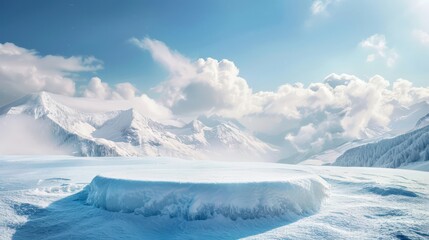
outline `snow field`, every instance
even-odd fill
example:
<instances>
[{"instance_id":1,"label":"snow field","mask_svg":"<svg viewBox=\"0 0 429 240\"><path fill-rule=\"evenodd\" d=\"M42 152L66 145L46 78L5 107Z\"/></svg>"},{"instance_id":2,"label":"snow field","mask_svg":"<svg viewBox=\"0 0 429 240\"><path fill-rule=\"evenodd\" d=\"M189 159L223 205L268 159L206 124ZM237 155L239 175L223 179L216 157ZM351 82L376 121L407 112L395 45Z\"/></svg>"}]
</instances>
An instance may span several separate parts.
<instances>
[{"instance_id":1,"label":"snow field","mask_svg":"<svg viewBox=\"0 0 429 240\"><path fill-rule=\"evenodd\" d=\"M43 239L245 239L429 239L429 172L399 169L291 165L267 163L236 163L201 161L191 161L167 158L82 158L62 156L2 156L0 160L0 240ZM118 209L114 211L90 203L90 188L96 184L100 186L98 194L105 190L107 202ZM325 197L318 211L310 212L320 199L317 194L319 184L329 188L329 197ZM279 199L289 199L287 211L281 216L271 209L279 206ZM221 209L228 201L239 207L233 211L214 210ZM260 203L271 211L249 211ZM201 186L208 186L211 190L204 191ZM230 187L234 185L239 186L240 191ZM150 197L143 201L143 193ZM202 205L210 205L209 212ZM291 203L299 200L297 206ZM317 196L313 199L306 196Z\"/></svg>"}]
</instances>

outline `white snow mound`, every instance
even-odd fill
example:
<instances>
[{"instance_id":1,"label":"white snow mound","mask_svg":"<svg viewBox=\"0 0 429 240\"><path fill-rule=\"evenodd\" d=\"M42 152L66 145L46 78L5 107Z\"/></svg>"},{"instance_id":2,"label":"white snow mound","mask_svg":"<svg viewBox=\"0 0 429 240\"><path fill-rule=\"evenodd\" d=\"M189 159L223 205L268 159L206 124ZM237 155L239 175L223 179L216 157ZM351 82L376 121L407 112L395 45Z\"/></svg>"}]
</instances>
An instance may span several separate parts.
<instances>
[{"instance_id":1,"label":"white snow mound","mask_svg":"<svg viewBox=\"0 0 429 240\"><path fill-rule=\"evenodd\" d=\"M214 182L200 181L174 182L146 180L135 180L112 178L100 176L96 176L87 188L88 194L87 203L110 211L140 214L146 217L153 216L166 216L172 218L182 218L186 220L204 220L220 216L232 219L250 219L270 217L284 217L293 219L312 214L318 211L323 201L328 195L329 186L324 180L317 176L309 174L298 176L294 174L281 181L245 181L242 180L225 182L226 181Z\"/></svg>"}]
</instances>

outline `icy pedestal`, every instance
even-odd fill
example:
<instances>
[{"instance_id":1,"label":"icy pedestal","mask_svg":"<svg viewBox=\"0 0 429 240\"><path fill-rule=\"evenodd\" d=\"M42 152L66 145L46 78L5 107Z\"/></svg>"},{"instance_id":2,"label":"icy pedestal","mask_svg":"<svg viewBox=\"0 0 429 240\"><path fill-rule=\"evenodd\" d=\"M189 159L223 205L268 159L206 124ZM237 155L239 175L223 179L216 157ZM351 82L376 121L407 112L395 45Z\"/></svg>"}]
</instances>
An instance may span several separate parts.
<instances>
[{"instance_id":1,"label":"icy pedestal","mask_svg":"<svg viewBox=\"0 0 429 240\"><path fill-rule=\"evenodd\" d=\"M157 167L143 171L136 169L130 171L123 176L119 177L114 174L95 177L87 188L88 194L87 203L110 211L140 214L147 217L152 216L165 216L173 218L182 218L186 220L203 220L222 216L233 220L262 218L279 216L293 219L311 214L318 211L323 201L327 197L329 186L325 181L316 175L304 172L284 169L276 172L267 169L249 168L242 169L234 168L219 169L199 166L189 169L157 168ZM175 181L171 181L172 177L160 177L158 176L174 176Z\"/></svg>"}]
</instances>

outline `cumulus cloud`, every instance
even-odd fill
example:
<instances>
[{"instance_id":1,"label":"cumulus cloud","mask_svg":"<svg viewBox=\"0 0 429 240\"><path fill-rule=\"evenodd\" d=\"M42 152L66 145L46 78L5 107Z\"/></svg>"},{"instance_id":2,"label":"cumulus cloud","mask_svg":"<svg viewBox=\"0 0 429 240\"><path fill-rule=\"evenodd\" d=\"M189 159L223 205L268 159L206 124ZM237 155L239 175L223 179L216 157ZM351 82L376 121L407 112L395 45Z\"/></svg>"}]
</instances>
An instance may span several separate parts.
<instances>
[{"instance_id":1,"label":"cumulus cloud","mask_svg":"<svg viewBox=\"0 0 429 240\"><path fill-rule=\"evenodd\" d=\"M313 139L315 135L318 132L313 123L309 123L309 124L302 126L297 133L298 134L293 134L289 133L285 138L287 140L291 142L297 150L301 152L306 151L306 149L302 149L307 147L309 142L314 143L314 145L317 145L317 142L314 142Z\"/></svg>"},{"instance_id":2,"label":"cumulus cloud","mask_svg":"<svg viewBox=\"0 0 429 240\"><path fill-rule=\"evenodd\" d=\"M391 83L379 75L363 80L355 75L330 73L324 80L306 86L300 83L280 85L276 91L264 91L254 92L240 75L238 67L231 61L226 59L218 60L211 58L191 60L157 40L146 38L139 40L134 38L129 41L151 54L154 60L162 65L169 73L168 79L154 88L159 94L160 98L155 100L140 92L130 83L110 85L97 77L92 78L79 94L86 99L66 100L75 107L91 111L111 111L113 104L102 104L108 100L114 100L117 109L126 109L133 107L143 114L156 119L191 118L201 115L216 114L225 117L237 119L251 130L258 134L271 143L291 147L286 149L298 152L319 151L347 141L376 135L378 130L385 130L389 127L391 116L397 106L409 106L422 101L429 101L429 87L416 87L409 81L401 78ZM70 74L99 69L101 65L95 58L40 56L34 51L21 48L11 44L2 44L0 48L0 82L4 87L0 91L16 93L45 90L65 95L75 95L75 86ZM362 47L371 51L367 61L384 60L391 66L397 58L392 49L388 47L384 36L376 34L361 42Z\"/></svg>"},{"instance_id":3,"label":"cumulus cloud","mask_svg":"<svg viewBox=\"0 0 429 240\"><path fill-rule=\"evenodd\" d=\"M112 89L108 83L103 82L99 77L93 77L89 82L86 88L83 93L84 98L85 97L103 99L111 100L124 99L131 99L136 97L138 91L132 84L127 82L123 83L116 84Z\"/></svg>"},{"instance_id":4,"label":"cumulus cloud","mask_svg":"<svg viewBox=\"0 0 429 240\"><path fill-rule=\"evenodd\" d=\"M131 41L141 48L150 52L154 60L161 64L169 71L170 75L169 79L155 88L155 90L162 94L162 100L174 113L184 115L197 115L202 112L208 112L237 117L242 114L251 107L245 105L249 103L247 98L251 97L252 91L245 80L239 76L239 71L233 62L225 59L220 61L210 58L191 61L177 52L171 50L162 42L148 38L138 40L134 38Z\"/></svg>"},{"instance_id":5,"label":"cumulus cloud","mask_svg":"<svg viewBox=\"0 0 429 240\"><path fill-rule=\"evenodd\" d=\"M267 128L267 121L269 128L261 129L256 124L256 129L275 134L276 132L284 134L286 140L299 152L319 151L337 145L346 141L376 136L378 131L388 131L392 113L395 106L409 106L416 103L429 100L429 88L415 87L409 81L402 79L395 81L392 85L383 77L376 75L366 80L362 80L355 76L344 74L329 74L322 83L314 83L306 87L299 84L287 84L282 86L275 92L255 93L263 98L260 113L242 117L243 122L248 126L253 127L257 118L264 119Z\"/></svg>"},{"instance_id":6,"label":"cumulus cloud","mask_svg":"<svg viewBox=\"0 0 429 240\"><path fill-rule=\"evenodd\" d=\"M100 111L102 112L118 110L125 110L130 108L134 109L143 115L159 121L171 120L173 117L171 111L166 107L145 94L140 94L138 90L130 83L126 82L117 84L112 87L107 83L102 81L99 77L93 77L83 91L82 96L84 97L83 101L76 101L72 102L68 101L67 104L71 104L74 109L78 109L89 112ZM107 103L105 100L115 100ZM88 101L88 98L93 99L93 101Z\"/></svg>"},{"instance_id":7,"label":"cumulus cloud","mask_svg":"<svg viewBox=\"0 0 429 240\"><path fill-rule=\"evenodd\" d=\"M93 57L78 57L74 56L66 58L61 56L48 55L44 56L39 55L36 51L23 48L11 43L0 44L0 82L1 86L0 93L0 104L4 104L18 97L32 92L47 91L64 95L74 95L75 91L75 83L71 75L81 72L95 71L102 68L101 62Z\"/></svg>"},{"instance_id":8,"label":"cumulus cloud","mask_svg":"<svg viewBox=\"0 0 429 240\"><path fill-rule=\"evenodd\" d=\"M424 31L419 29L414 29L412 33L413 37L420 43L425 46L429 46L429 33L428 33Z\"/></svg>"},{"instance_id":9,"label":"cumulus cloud","mask_svg":"<svg viewBox=\"0 0 429 240\"><path fill-rule=\"evenodd\" d=\"M156 119L163 120L171 118L171 113L169 109L154 100L145 94L141 94L131 83L125 82L111 86L97 77L91 78L87 85L79 89L82 91L76 91L75 77L82 72L92 72L102 68L102 62L93 57L79 57L73 56L68 58L61 56L56 56L50 55L42 56L35 51L26 49L11 43L0 44L0 106L8 103L26 94L36 92L45 91L67 96L82 96L86 98L82 101L77 101L67 100L66 103L73 102L77 103L72 107L79 109L95 111L102 109L108 111L133 108L145 115L149 115ZM88 97L97 100L116 100L116 102L103 105L103 101L88 101ZM118 108L112 110L112 106Z\"/></svg>"},{"instance_id":10,"label":"cumulus cloud","mask_svg":"<svg viewBox=\"0 0 429 240\"><path fill-rule=\"evenodd\" d=\"M138 46L150 52L155 60L165 67L170 73L169 79L161 84L156 88L162 95L164 105L171 109L177 116L190 115L195 117L201 114L216 114L226 117L233 117L238 119L253 131L260 133L277 144L282 141L289 142L297 151L318 150L353 139L375 136L378 130L387 130L395 103L406 106L422 101L429 100L429 88L419 88L412 86L411 82L400 79L391 84L385 79L379 75L363 80L356 76L345 74L330 74L321 82L312 83L308 86L299 83L282 85L275 91L253 92L245 80L239 74L239 70L235 64L228 60L218 60L210 58L193 61L168 48L165 44L159 41L146 38L142 40L134 40ZM377 58L388 57L389 49L384 38L376 36L361 44L375 51ZM276 135L281 137L267 137Z\"/></svg>"},{"instance_id":11,"label":"cumulus cloud","mask_svg":"<svg viewBox=\"0 0 429 240\"><path fill-rule=\"evenodd\" d=\"M326 84L327 84L333 88L343 85L347 85L351 82L353 81L357 81L358 79L356 76L347 74L340 74L332 73L325 77L324 82Z\"/></svg>"},{"instance_id":12,"label":"cumulus cloud","mask_svg":"<svg viewBox=\"0 0 429 240\"><path fill-rule=\"evenodd\" d=\"M361 41L359 45L364 49L366 49L371 52L371 53L367 55L367 57L366 61L369 62L373 62L378 58L385 60L388 67L393 67L397 60L399 56L395 50L387 46L387 42L385 36L380 34L374 34L366 39L362 41Z\"/></svg>"}]
</instances>

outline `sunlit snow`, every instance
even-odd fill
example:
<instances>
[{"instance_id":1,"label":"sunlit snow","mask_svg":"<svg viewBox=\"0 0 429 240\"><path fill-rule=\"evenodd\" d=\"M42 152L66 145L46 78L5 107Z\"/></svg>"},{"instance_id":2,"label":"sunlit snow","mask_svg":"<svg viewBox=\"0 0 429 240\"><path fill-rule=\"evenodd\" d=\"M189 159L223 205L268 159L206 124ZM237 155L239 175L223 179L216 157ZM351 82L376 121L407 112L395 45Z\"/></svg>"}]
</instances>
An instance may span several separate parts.
<instances>
[{"instance_id":1,"label":"sunlit snow","mask_svg":"<svg viewBox=\"0 0 429 240\"><path fill-rule=\"evenodd\" d=\"M372 239L380 237L384 239L426 239L429 235L429 199L429 172L397 169L355 168L292 165L268 163L233 163L202 161L191 161L163 158L84 158L53 156L18 156L14 157L2 157L0 161L0 239L106 239L110 238L139 239L232 239L240 238L261 239Z\"/></svg>"}]
</instances>

